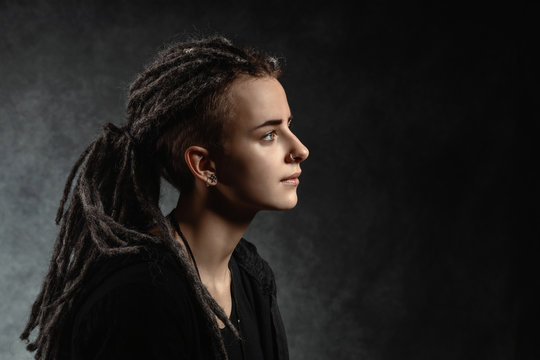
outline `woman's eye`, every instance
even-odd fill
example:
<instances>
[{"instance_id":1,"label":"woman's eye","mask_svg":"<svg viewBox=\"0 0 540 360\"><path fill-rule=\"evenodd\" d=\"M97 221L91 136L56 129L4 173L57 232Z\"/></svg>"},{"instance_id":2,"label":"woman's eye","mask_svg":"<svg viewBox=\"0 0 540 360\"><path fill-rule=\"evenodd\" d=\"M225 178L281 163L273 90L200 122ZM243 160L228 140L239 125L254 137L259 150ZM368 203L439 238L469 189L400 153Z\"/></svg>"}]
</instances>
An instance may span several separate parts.
<instances>
[{"instance_id":1,"label":"woman's eye","mask_svg":"<svg viewBox=\"0 0 540 360\"><path fill-rule=\"evenodd\" d=\"M277 134L276 135L276 131L271 131L264 135L263 140L267 141L271 141L274 140Z\"/></svg>"}]
</instances>

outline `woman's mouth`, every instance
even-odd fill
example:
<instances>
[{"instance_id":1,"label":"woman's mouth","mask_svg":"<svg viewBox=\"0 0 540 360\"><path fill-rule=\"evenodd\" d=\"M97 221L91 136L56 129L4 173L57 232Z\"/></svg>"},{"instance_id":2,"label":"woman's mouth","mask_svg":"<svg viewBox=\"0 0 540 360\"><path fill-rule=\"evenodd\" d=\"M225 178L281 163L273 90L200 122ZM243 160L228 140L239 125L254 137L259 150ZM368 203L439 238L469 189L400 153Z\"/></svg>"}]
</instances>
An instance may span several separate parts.
<instances>
[{"instance_id":1,"label":"woman's mouth","mask_svg":"<svg viewBox=\"0 0 540 360\"><path fill-rule=\"evenodd\" d=\"M295 186L299 184L299 180L298 177L300 176L301 172L302 171L299 171L286 178L281 180L281 184L282 183L286 185L293 185Z\"/></svg>"}]
</instances>

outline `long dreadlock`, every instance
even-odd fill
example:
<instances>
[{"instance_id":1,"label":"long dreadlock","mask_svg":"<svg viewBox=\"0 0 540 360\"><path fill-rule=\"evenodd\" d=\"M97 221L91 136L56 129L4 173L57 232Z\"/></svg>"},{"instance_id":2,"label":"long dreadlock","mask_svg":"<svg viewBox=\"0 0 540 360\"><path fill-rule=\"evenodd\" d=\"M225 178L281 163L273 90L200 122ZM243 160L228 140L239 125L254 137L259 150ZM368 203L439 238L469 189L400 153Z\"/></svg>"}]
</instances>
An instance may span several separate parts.
<instances>
[{"instance_id":1,"label":"long dreadlock","mask_svg":"<svg viewBox=\"0 0 540 360\"><path fill-rule=\"evenodd\" d=\"M201 282L184 249L174 238L174 229L159 208L160 180L162 176L181 191L189 190L193 180L183 162L183 151L190 145L197 144L219 149L223 121L227 114L226 91L233 81L243 74L255 77L278 77L280 73L278 61L252 49L235 47L227 38L216 36L177 43L167 46L135 80L130 87L127 109L127 121L123 127L107 124L102 135L92 142L76 161L68 177L56 218L56 223L61 225L54 247L48 271L39 294L32 307L28 322L20 338L27 341L27 349L35 352L35 359L58 359L61 355L62 335L69 323L70 312L90 268L102 259L119 255L137 253L152 243L161 243L172 251L190 279L192 288L206 316L207 324L214 336L215 356L227 359L225 348L215 317L216 316L238 336L237 330ZM40 327L36 339L30 342L29 338L35 327ZM151 228L156 228L160 236L153 236L147 231Z\"/></svg>"}]
</instances>

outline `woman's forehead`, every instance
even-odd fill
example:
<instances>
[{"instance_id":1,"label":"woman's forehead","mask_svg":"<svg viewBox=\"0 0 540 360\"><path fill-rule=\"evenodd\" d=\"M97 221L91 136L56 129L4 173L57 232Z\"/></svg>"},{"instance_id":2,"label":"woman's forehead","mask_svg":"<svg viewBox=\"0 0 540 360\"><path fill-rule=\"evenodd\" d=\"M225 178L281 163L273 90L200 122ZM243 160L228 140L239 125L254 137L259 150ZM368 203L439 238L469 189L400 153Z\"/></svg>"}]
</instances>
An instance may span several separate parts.
<instances>
[{"instance_id":1,"label":"woman's forehead","mask_svg":"<svg viewBox=\"0 0 540 360\"><path fill-rule=\"evenodd\" d=\"M239 119L243 125L250 126L256 126L260 122L277 119L287 120L290 116L290 111L285 91L277 79L270 77L257 78L251 77L243 77L236 80L229 89L229 99L234 114L233 119Z\"/></svg>"}]
</instances>

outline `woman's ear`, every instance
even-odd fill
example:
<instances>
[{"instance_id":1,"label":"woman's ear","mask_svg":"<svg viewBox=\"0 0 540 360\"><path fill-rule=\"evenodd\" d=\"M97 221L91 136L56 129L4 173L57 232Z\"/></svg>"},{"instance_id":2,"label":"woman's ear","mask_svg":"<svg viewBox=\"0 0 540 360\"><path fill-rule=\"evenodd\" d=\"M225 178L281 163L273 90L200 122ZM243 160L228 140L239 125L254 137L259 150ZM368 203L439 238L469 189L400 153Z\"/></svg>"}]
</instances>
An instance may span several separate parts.
<instances>
[{"instance_id":1,"label":"woman's ear","mask_svg":"<svg viewBox=\"0 0 540 360\"><path fill-rule=\"evenodd\" d=\"M185 160L188 167L196 179L200 180L208 186L217 184L216 170L214 161L210 159L208 150L206 148L198 146L190 146L185 152Z\"/></svg>"}]
</instances>

